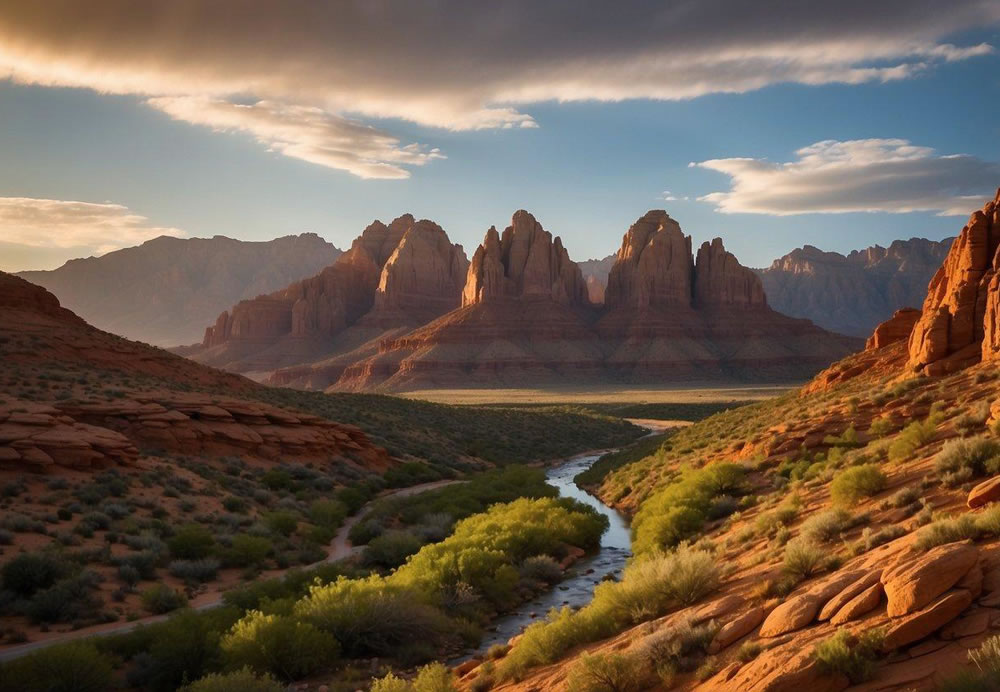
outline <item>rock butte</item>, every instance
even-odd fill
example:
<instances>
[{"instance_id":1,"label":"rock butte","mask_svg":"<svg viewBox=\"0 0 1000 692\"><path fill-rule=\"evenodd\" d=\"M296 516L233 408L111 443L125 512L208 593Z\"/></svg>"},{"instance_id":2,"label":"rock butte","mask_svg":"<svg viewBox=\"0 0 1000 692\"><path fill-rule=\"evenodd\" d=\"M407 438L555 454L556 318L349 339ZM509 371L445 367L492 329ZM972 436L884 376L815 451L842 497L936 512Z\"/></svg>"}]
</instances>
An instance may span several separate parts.
<instances>
[{"instance_id":1,"label":"rock butte","mask_svg":"<svg viewBox=\"0 0 1000 692\"><path fill-rule=\"evenodd\" d=\"M339 261L319 276L273 295L240 304L207 331L203 349L192 358L245 372L271 373L269 383L333 390L405 389L444 386L506 386L722 379L787 380L804 377L860 346L858 341L824 331L809 322L785 317L769 308L760 280L715 239L692 253L691 241L665 211L649 211L629 229L612 264L608 259L591 262L591 280L610 263L607 290L597 292L562 244L527 211L519 210L502 233L491 227L469 263L438 226L402 216L387 227L374 223ZM382 259L397 237L402 239L392 259ZM368 282L361 292L343 281ZM315 305L333 305L320 319ZM323 291L308 289L322 277ZM308 307L298 307L291 299L308 301ZM296 319L299 311L314 318ZM382 265L380 281L373 278Z\"/></svg>"}]
</instances>

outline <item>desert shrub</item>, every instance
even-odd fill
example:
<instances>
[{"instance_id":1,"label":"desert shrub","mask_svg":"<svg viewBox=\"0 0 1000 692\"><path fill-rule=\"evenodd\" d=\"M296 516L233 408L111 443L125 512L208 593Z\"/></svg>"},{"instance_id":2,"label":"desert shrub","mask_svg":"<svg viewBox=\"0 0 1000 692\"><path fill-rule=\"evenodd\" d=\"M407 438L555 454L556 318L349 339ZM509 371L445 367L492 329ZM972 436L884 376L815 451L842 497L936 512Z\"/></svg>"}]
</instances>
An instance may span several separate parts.
<instances>
[{"instance_id":1,"label":"desert shrub","mask_svg":"<svg viewBox=\"0 0 1000 692\"><path fill-rule=\"evenodd\" d=\"M893 462L900 462L910 458L916 450L930 442L936 433L936 420L932 416L923 421L914 421L905 427L890 444L888 452L889 460Z\"/></svg>"},{"instance_id":2,"label":"desert shrub","mask_svg":"<svg viewBox=\"0 0 1000 692\"><path fill-rule=\"evenodd\" d=\"M34 621L44 623L71 622L95 617L100 610L101 600L94 595L93 591L100 579L96 573L86 570L77 575L61 580L52 586L35 592L25 607L25 614Z\"/></svg>"},{"instance_id":3,"label":"desert shrub","mask_svg":"<svg viewBox=\"0 0 1000 692\"><path fill-rule=\"evenodd\" d=\"M103 655L89 642L73 642L50 646L4 664L0 668L0 689L4 692L104 692L111 688L112 665L109 659Z\"/></svg>"},{"instance_id":4,"label":"desert shrub","mask_svg":"<svg viewBox=\"0 0 1000 692\"><path fill-rule=\"evenodd\" d=\"M187 600L182 592L175 590L164 584L157 584L143 591L141 595L143 606L150 612L156 614L164 614L182 608L187 605Z\"/></svg>"},{"instance_id":5,"label":"desert shrub","mask_svg":"<svg viewBox=\"0 0 1000 692\"><path fill-rule=\"evenodd\" d=\"M21 553L4 564L1 572L3 588L22 596L30 596L38 590L50 587L73 571L73 565L57 555L47 552Z\"/></svg>"},{"instance_id":6,"label":"desert shrub","mask_svg":"<svg viewBox=\"0 0 1000 692\"><path fill-rule=\"evenodd\" d=\"M874 464L866 464L846 469L835 476L830 487L831 497L834 503L845 506L853 506L863 498L870 497L880 492L885 488L887 481L885 474Z\"/></svg>"},{"instance_id":7,"label":"desert shrub","mask_svg":"<svg viewBox=\"0 0 1000 692\"><path fill-rule=\"evenodd\" d=\"M296 513L288 511L276 511L265 514L264 518L265 524L271 531L284 536L291 536L297 529L299 517Z\"/></svg>"},{"instance_id":8,"label":"desert shrub","mask_svg":"<svg viewBox=\"0 0 1000 692\"><path fill-rule=\"evenodd\" d=\"M373 682L370 692L456 692L453 675L447 667L440 663L432 663L420 669L416 677L412 682L402 679L391 673Z\"/></svg>"},{"instance_id":9,"label":"desert shrub","mask_svg":"<svg viewBox=\"0 0 1000 692\"><path fill-rule=\"evenodd\" d=\"M540 555L527 558L521 565L519 569L520 574L524 578L549 584L554 584L560 581L563 575L560 565L554 559L547 555Z\"/></svg>"},{"instance_id":10,"label":"desert shrub","mask_svg":"<svg viewBox=\"0 0 1000 692\"><path fill-rule=\"evenodd\" d=\"M198 524L189 524L182 527L171 537L166 542L172 556L179 559L192 560L198 560L209 556L214 548L215 542L214 538L208 529Z\"/></svg>"},{"instance_id":11,"label":"desert shrub","mask_svg":"<svg viewBox=\"0 0 1000 692\"><path fill-rule=\"evenodd\" d=\"M890 525L875 532L870 526L863 529L860 540L853 544L851 549L852 554L856 555L864 553L907 534L907 530L901 526L895 525Z\"/></svg>"},{"instance_id":12,"label":"desert shrub","mask_svg":"<svg viewBox=\"0 0 1000 692\"><path fill-rule=\"evenodd\" d=\"M663 681L671 679L678 673L695 670L704 658L711 642L720 628L712 621L695 626L685 619L649 635L640 643L642 655Z\"/></svg>"},{"instance_id":13,"label":"desert shrub","mask_svg":"<svg viewBox=\"0 0 1000 692\"><path fill-rule=\"evenodd\" d=\"M168 565L168 570L171 575L189 582L205 582L214 580L217 576L217 574L220 564L219 560L212 558L205 558L200 560L174 560Z\"/></svg>"},{"instance_id":14,"label":"desert shrub","mask_svg":"<svg viewBox=\"0 0 1000 692\"><path fill-rule=\"evenodd\" d=\"M581 692L636 692L643 688L643 672L640 663L634 656L617 653L609 654L584 654L571 670L568 679L568 689Z\"/></svg>"},{"instance_id":15,"label":"desert shrub","mask_svg":"<svg viewBox=\"0 0 1000 692\"><path fill-rule=\"evenodd\" d=\"M910 507L914 505L918 505L921 496L919 490L915 487L909 486L899 490L889 497L887 501L889 506L897 509Z\"/></svg>"},{"instance_id":16,"label":"desert shrub","mask_svg":"<svg viewBox=\"0 0 1000 692\"><path fill-rule=\"evenodd\" d=\"M816 645L814 654L820 665L821 670L828 674L844 674L854 685L868 680L873 674L883 640L883 634L878 630L868 630L856 637L846 630L841 629L834 635Z\"/></svg>"},{"instance_id":17,"label":"desert shrub","mask_svg":"<svg viewBox=\"0 0 1000 692\"><path fill-rule=\"evenodd\" d=\"M348 509L343 503L336 500L317 500L310 505L309 512L309 516L311 521L320 526L336 529L340 527L347 515Z\"/></svg>"},{"instance_id":18,"label":"desert shrub","mask_svg":"<svg viewBox=\"0 0 1000 692\"><path fill-rule=\"evenodd\" d=\"M362 558L365 564L391 569L397 567L405 562L409 556L418 552L423 545L423 541L409 531L401 530L389 530L370 541L363 552Z\"/></svg>"},{"instance_id":19,"label":"desert shrub","mask_svg":"<svg viewBox=\"0 0 1000 692\"><path fill-rule=\"evenodd\" d=\"M348 534L349 539L353 545L365 545L382 534L386 529L378 519L368 519L359 522L352 526Z\"/></svg>"},{"instance_id":20,"label":"desert shrub","mask_svg":"<svg viewBox=\"0 0 1000 692\"><path fill-rule=\"evenodd\" d=\"M226 673L212 673L190 684L180 688L179 692L236 692L284 692L286 688L272 677L268 675L259 676L249 669L245 668L237 671Z\"/></svg>"},{"instance_id":21,"label":"desert shrub","mask_svg":"<svg viewBox=\"0 0 1000 692\"><path fill-rule=\"evenodd\" d=\"M812 516L803 522L800 528L801 535L813 541L828 542L836 538L852 524L852 515L844 509L838 509L829 510Z\"/></svg>"},{"instance_id":22,"label":"desert shrub","mask_svg":"<svg viewBox=\"0 0 1000 692\"><path fill-rule=\"evenodd\" d=\"M332 664L336 659L339 652L339 645L334 637L307 623L282 615L266 615L259 611L251 611L233 626L229 633L222 638L220 646L227 661L235 667L247 667L259 673L271 673L280 679L293 680L310 675Z\"/></svg>"},{"instance_id":23,"label":"desert shrub","mask_svg":"<svg viewBox=\"0 0 1000 692\"><path fill-rule=\"evenodd\" d=\"M954 421L955 428L964 436L970 435L977 431L983 430L990 415L990 407L988 401L983 403L957 417Z\"/></svg>"},{"instance_id":24,"label":"desert shrub","mask_svg":"<svg viewBox=\"0 0 1000 692\"><path fill-rule=\"evenodd\" d=\"M820 572L825 568L827 561L827 550L818 543L805 537L799 537L788 542L785 548L783 564L783 570L796 581L801 581Z\"/></svg>"},{"instance_id":25,"label":"desert shrub","mask_svg":"<svg viewBox=\"0 0 1000 692\"><path fill-rule=\"evenodd\" d=\"M868 431L870 436L874 439L882 438L892 430L894 426L890 418L886 417L882 417L872 420Z\"/></svg>"},{"instance_id":26,"label":"desert shrub","mask_svg":"<svg viewBox=\"0 0 1000 692\"><path fill-rule=\"evenodd\" d=\"M264 537L240 534L233 537L231 545L220 553L224 564L233 567L247 567L260 565L273 553L274 549L270 540Z\"/></svg>"},{"instance_id":27,"label":"desert shrub","mask_svg":"<svg viewBox=\"0 0 1000 692\"><path fill-rule=\"evenodd\" d=\"M943 519L934 522L922 528L917 537L916 547L920 550L928 550L936 546L968 539L976 539L980 533L973 516L965 514L959 517Z\"/></svg>"},{"instance_id":28,"label":"desert shrub","mask_svg":"<svg viewBox=\"0 0 1000 692\"><path fill-rule=\"evenodd\" d=\"M935 470L943 480L946 476L961 479L960 482L989 473L995 473L1000 472L1000 442L983 437L952 440L945 444L935 460Z\"/></svg>"},{"instance_id":29,"label":"desert shrub","mask_svg":"<svg viewBox=\"0 0 1000 692\"><path fill-rule=\"evenodd\" d=\"M990 692L1000 688L1000 636L993 636L986 640L978 648L968 652L968 660L974 667L961 670L942 681L937 689L943 692Z\"/></svg>"},{"instance_id":30,"label":"desert shrub","mask_svg":"<svg viewBox=\"0 0 1000 692\"><path fill-rule=\"evenodd\" d=\"M762 645L757 641L745 641L739 648L736 653L736 658L743 663L746 663L756 658L763 650Z\"/></svg>"}]
</instances>

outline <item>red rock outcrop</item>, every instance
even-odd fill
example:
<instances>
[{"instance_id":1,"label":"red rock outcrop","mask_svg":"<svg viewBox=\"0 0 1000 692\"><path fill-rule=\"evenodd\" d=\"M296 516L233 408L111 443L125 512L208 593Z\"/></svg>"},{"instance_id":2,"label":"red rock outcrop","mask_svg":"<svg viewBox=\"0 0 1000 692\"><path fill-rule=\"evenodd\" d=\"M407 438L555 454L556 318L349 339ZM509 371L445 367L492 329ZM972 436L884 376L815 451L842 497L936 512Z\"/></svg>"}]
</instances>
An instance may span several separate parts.
<instances>
[{"instance_id":1,"label":"red rock outcrop","mask_svg":"<svg viewBox=\"0 0 1000 692\"><path fill-rule=\"evenodd\" d=\"M1000 339L997 328L1000 323L1000 283L994 280L998 263L997 250L1000 245L1000 189L997 197L972 214L968 223L955 240L943 264L931 280L921 316L909 337L909 364L912 369L930 374L941 374L957 370L985 359L995 359L1000 351Z\"/></svg>"},{"instance_id":2,"label":"red rock outcrop","mask_svg":"<svg viewBox=\"0 0 1000 692\"><path fill-rule=\"evenodd\" d=\"M687 307L691 306L694 269L690 237L684 235L678 223L663 210L651 210L635 222L625 234L616 261L609 274L604 303L608 308Z\"/></svg>"},{"instance_id":3,"label":"red rock outcrop","mask_svg":"<svg viewBox=\"0 0 1000 692\"><path fill-rule=\"evenodd\" d=\"M501 237L492 226L471 260L462 298L462 307L477 304L513 298L543 298L562 304L588 306L589 302L587 287L579 267L571 260L559 237L553 238L529 212L520 209L513 215L511 225L506 228Z\"/></svg>"},{"instance_id":4,"label":"red rock outcrop","mask_svg":"<svg viewBox=\"0 0 1000 692\"><path fill-rule=\"evenodd\" d=\"M866 342L865 349L869 351L879 349L894 343L908 340L914 326L920 318L922 311L911 308L903 308L895 312L891 318L878 325Z\"/></svg>"},{"instance_id":5,"label":"red rock outcrop","mask_svg":"<svg viewBox=\"0 0 1000 692\"><path fill-rule=\"evenodd\" d=\"M451 244L442 228L427 220L417 221L407 213L387 225L375 220L337 261L314 277L296 282L277 292L239 303L206 329L201 348L185 354L198 361L240 372L270 371L280 367L318 360L349 350L391 328L418 326L458 306L468 264L461 246ZM364 321L360 334L342 340L347 346L334 343L346 330Z\"/></svg>"},{"instance_id":6,"label":"red rock outcrop","mask_svg":"<svg viewBox=\"0 0 1000 692\"><path fill-rule=\"evenodd\" d=\"M767 302L760 279L752 270L742 266L733 254L725 250L721 238L715 238L710 242L704 242L698 251L695 266L694 293L694 304L699 308L710 308L719 306L734 307L767 307Z\"/></svg>"}]
</instances>

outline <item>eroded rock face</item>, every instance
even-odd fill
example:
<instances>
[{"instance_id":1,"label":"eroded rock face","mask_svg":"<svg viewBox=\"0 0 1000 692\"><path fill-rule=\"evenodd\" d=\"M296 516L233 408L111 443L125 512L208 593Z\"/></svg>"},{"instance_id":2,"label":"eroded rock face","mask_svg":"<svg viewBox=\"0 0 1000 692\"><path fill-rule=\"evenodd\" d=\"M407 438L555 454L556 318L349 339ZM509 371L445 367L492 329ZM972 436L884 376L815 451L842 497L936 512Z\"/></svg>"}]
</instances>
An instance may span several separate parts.
<instances>
[{"instance_id":1,"label":"eroded rock face","mask_svg":"<svg viewBox=\"0 0 1000 692\"><path fill-rule=\"evenodd\" d=\"M997 197L975 212L954 242L942 266L931 280L921 316L909 337L909 364L912 369L932 374L944 374L983 360L996 359L1000 353L1000 309L999 283L994 282L997 266L997 249L1000 243L1000 196L999 190Z\"/></svg>"},{"instance_id":2,"label":"eroded rock face","mask_svg":"<svg viewBox=\"0 0 1000 692\"><path fill-rule=\"evenodd\" d=\"M888 600L887 613L891 618L906 615L922 608L953 586L969 572L978 560L979 552L974 546L964 543L953 543L936 547L914 558L904 559L883 573L881 579Z\"/></svg>"},{"instance_id":3,"label":"eroded rock face","mask_svg":"<svg viewBox=\"0 0 1000 692\"><path fill-rule=\"evenodd\" d=\"M494 227L489 228L483 243L477 250L470 264L462 298L462 306L466 306L513 298L546 298L561 304L589 305L588 290L579 267L570 258L560 239L552 237L530 213L520 209L513 215L511 223L500 236Z\"/></svg>"},{"instance_id":4,"label":"eroded rock face","mask_svg":"<svg viewBox=\"0 0 1000 692\"><path fill-rule=\"evenodd\" d=\"M705 242L698 250L695 267L694 300L695 305L702 308L721 307L765 307L767 302L760 279L753 271L741 265L733 254L725 250L721 238L715 238L710 242Z\"/></svg>"},{"instance_id":5,"label":"eroded rock face","mask_svg":"<svg viewBox=\"0 0 1000 692\"><path fill-rule=\"evenodd\" d=\"M691 306L694 269L690 237L684 235L678 223L663 210L651 210L635 222L626 232L615 264L610 271L605 296L605 303L610 308L624 307L643 308L653 306Z\"/></svg>"},{"instance_id":6,"label":"eroded rock face","mask_svg":"<svg viewBox=\"0 0 1000 692\"><path fill-rule=\"evenodd\" d=\"M891 318L878 325L866 343L865 350L876 350L897 342L908 340L914 326L920 318L922 311L912 308L903 308L895 312Z\"/></svg>"}]
</instances>

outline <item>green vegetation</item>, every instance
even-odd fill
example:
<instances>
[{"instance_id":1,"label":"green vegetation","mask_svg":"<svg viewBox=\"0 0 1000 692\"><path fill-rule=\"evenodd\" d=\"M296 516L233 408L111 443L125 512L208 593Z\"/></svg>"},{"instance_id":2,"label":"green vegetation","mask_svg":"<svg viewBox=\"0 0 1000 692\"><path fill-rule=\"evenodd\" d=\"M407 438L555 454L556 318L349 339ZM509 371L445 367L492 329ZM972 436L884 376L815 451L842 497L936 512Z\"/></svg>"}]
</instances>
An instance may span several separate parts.
<instances>
[{"instance_id":1,"label":"green vegetation","mask_svg":"<svg viewBox=\"0 0 1000 692\"><path fill-rule=\"evenodd\" d=\"M296 680L328 667L336 662L339 652L339 646L336 639L308 624L283 615L272 614L266 615L260 611L251 611L233 626L231 630L221 639L221 650L228 663L236 668L245 667L261 674L270 674L284 680Z\"/></svg>"},{"instance_id":2,"label":"green vegetation","mask_svg":"<svg viewBox=\"0 0 1000 692\"><path fill-rule=\"evenodd\" d=\"M1000 536L1000 506L994 505L983 512L975 515L965 514L955 517L950 517L937 520L921 529L918 535L916 547L921 550L926 550L943 544L970 539L974 540L987 536L993 537Z\"/></svg>"},{"instance_id":3,"label":"green vegetation","mask_svg":"<svg viewBox=\"0 0 1000 692\"><path fill-rule=\"evenodd\" d=\"M586 470L577 475L574 479L576 484L587 487L599 485L609 473L629 464L663 453L663 446L671 433L664 433L643 438L633 444L602 456Z\"/></svg>"},{"instance_id":4,"label":"green vegetation","mask_svg":"<svg viewBox=\"0 0 1000 692\"><path fill-rule=\"evenodd\" d=\"M885 474L874 464L864 464L846 469L835 476L830 486L831 498L835 504L849 507L858 503L861 499L873 496L885 489L887 482Z\"/></svg>"},{"instance_id":5,"label":"green vegetation","mask_svg":"<svg viewBox=\"0 0 1000 692\"><path fill-rule=\"evenodd\" d=\"M785 548L783 567L784 571L796 582L800 582L824 570L828 563L829 555L827 549L818 543L806 537L799 537L788 542Z\"/></svg>"},{"instance_id":6,"label":"green vegetation","mask_svg":"<svg viewBox=\"0 0 1000 692\"><path fill-rule=\"evenodd\" d=\"M433 663L420 668L416 677L412 682L402 679L391 673L379 679L375 680L369 692L456 692L453 677L449 669L441 663Z\"/></svg>"},{"instance_id":7,"label":"green vegetation","mask_svg":"<svg viewBox=\"0 0 1000 692\"><path fill-rule=\"evenodd\" d=\"M545 620L531 625L497 668L497 676L502 680L519 679L529 667L553 662L571 648L609 636L626 627L661 615L676 607L696 602L719 586L720 575L717 561L712 554L682 545L670 553L647 556L627 567L621 582L604 582L596 588L593 601L576 612L568 608L551 611Z\"/></svg>"},{"instance_id":8,"label":"green vegetation","mask_svg":"<svg viewBox=\"0 0 1000 692\"><path fill-rule=\"evenodd\" d=\"M238 671L223 674L217 673L212 673L193 683L180 688L180 692L233 692L237 690L241 692L285 692L286 688L270 676L259 676L248 669L243 669Z\"/></svg>"},{"instance_id":9,"label":"green vegetation","mask_svg":"<svg viewBox=\"0 0 1000 692\"><path fill-rule=\"evenodd\" d=\"M954 487L980 476L1000 473L1000 442L986 437L976 437L976 438L952 440L945 444L935 460L935 470L941 479L942 483L948 487Z\"/></svg>"},{"instance_id":10,"label":"green vegetation","mask_svg":"<svg viewBox=\"0 0 1000 692\"><path fill-rule=\"evenodd\" d=\"M868 630L855 637L849 631L841 629L834 635L816 645L814 654L822 670L828 674L843 674L854 684L858 684L869 679L874 672L883 638L880 630Z\"/></svg>"},{"instance_id":11,"label":"green vegetation","mask_svg":"<svg viewBox=\"0 0 1000 692\"><path fill-rule=\"evenodd\" d=\"M395 457L422 460L434 472L448 477L453 469L472 470L468 457L476 457L498 465L533 462L564 457L591 449L619 447L636 439L644 433L641 429L612 415L572 406L459 406L370 394L328 394L287 389L269 388L255 392L256 397L271 404L306 411L335 421L357 425Z\"/></svg>"},{"instance_id":12,"label":"green vegetation","mask_svg":"<svg viewBox=\"0 0 1000 692\"><path fill-rule=\"evenodd\" d=\"M984 641L978 648L968 652L969 662L975 667L963 670L947 678L938 685L939 692L989 692L1000 688L1000 636L993 636Z\"/></svg>"},{"instance_id":13,"label":"green vegetation","mask_svg":"<svg viewBox=\"0 0 1000 692\"><path fill-rule=\"evenodd\" d=\"M699 469L690 469L682 473L671 483L647 499L636 514L632 522L633 540L633 552L639 556L675 546L699 532L712 511L713 504L723 499L739 496L745 492L743 467L737 464L718 463Z\"/></svg>"},{"instance_id":14,"label":"green vegetation","mask_svg":"<svg viewBox=\"0 0 1000 692\"><path fill-rule=\"evenodd\" d=\"M54 645L9 662L0 666L0 692L104 692L110 687L112 670L111 662L99 653L92 643L86 642Z\"/></svg>"},{"instance_id":15,"label":"green vegetation","mask_svg":"<svg viewBox=\"0 0 1000 692\"><path fill-rule=\"evenodd\" d=\"M905 427L892 442L888 449L888 457L891 462L900 462L911 459L916 450L927 444L934 438L938 421L936 416L931 416L923 421L914 421Z\"/></svg>"},{"instance_id":16,"label":"green vegetation","mask_svg":"<svg viewBox=\"0 0 1000 692\"><path fill-rule=\"evenodd\" d=\"M632 655L612 653L606 654L582 655L571 671L568 678L568 689L581 692L636 692L644 688L644 672L638 660Z\"/></svg>"}]
</instances>

